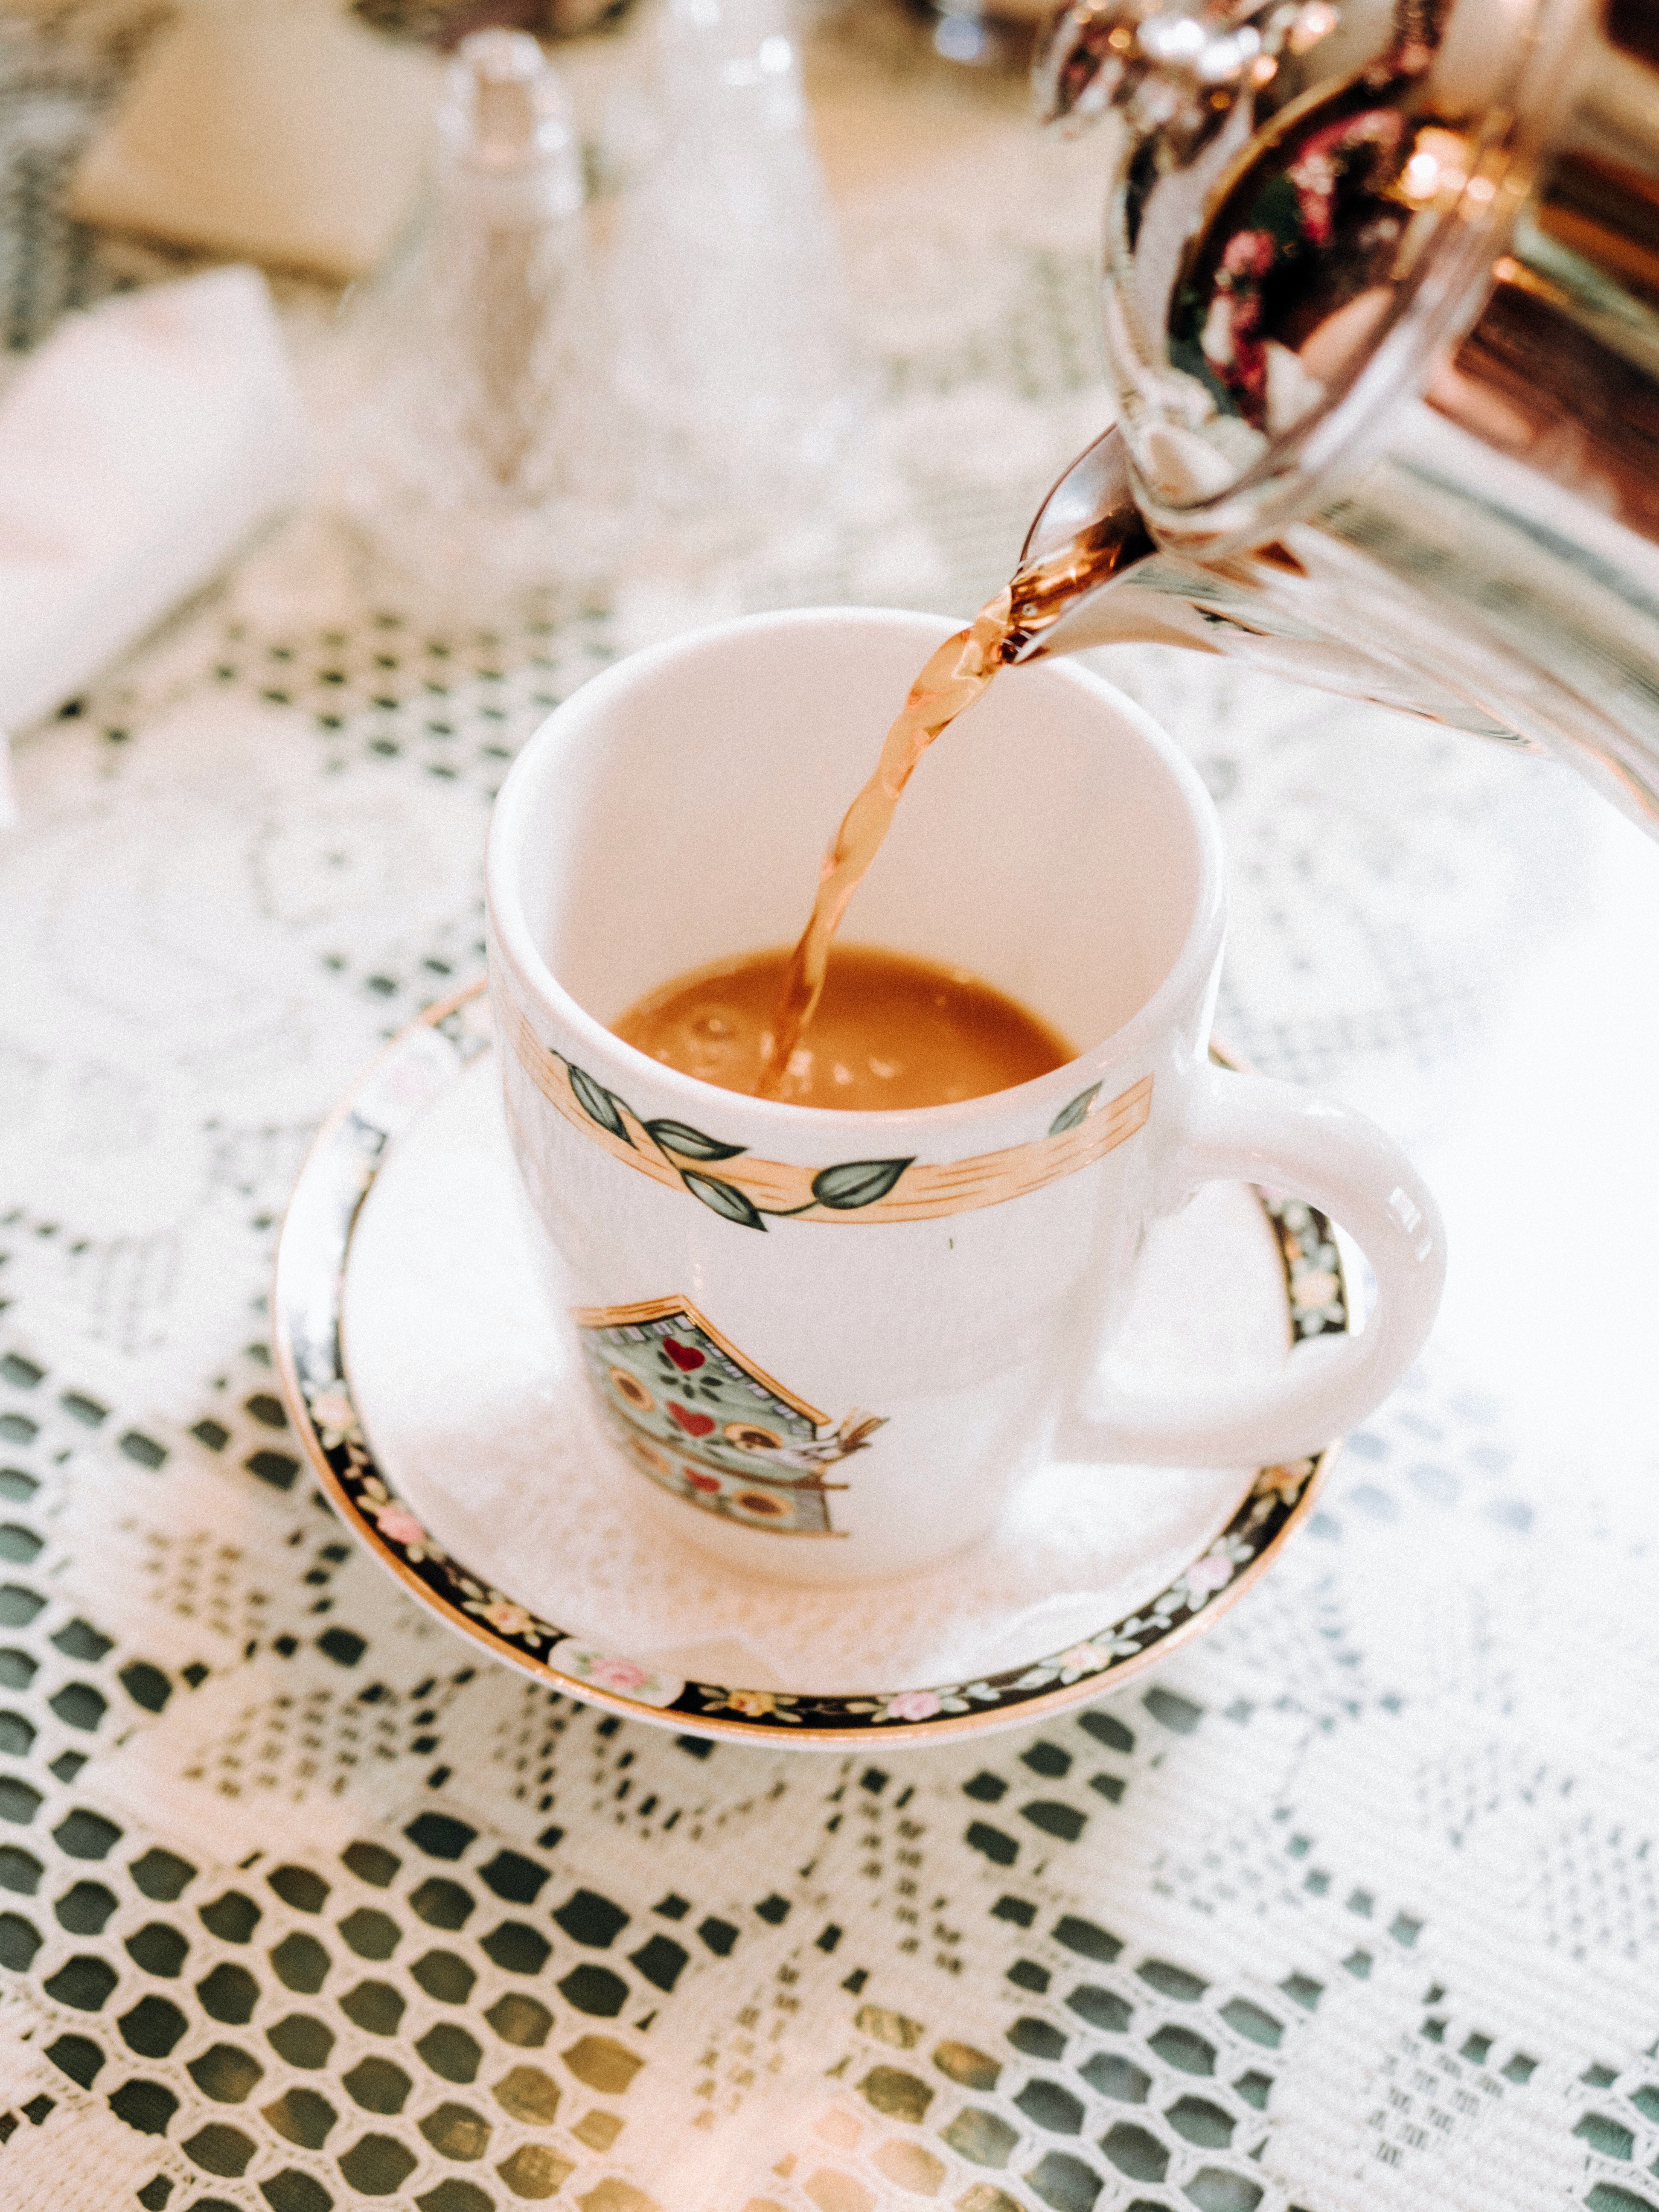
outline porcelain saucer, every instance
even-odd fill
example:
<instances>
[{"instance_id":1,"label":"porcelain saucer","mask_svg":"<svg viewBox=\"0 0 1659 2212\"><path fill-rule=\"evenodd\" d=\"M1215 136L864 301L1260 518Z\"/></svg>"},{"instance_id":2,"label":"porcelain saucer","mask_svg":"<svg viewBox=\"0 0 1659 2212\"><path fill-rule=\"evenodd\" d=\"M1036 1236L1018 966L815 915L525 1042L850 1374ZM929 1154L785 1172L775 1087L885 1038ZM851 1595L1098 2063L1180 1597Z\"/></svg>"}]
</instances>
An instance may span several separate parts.
<instances>
[{"instance_id":1,"label":"porcelain saucer","mask_svg":"<svg viewBox=\"0 0 1659 2212\"><path fill-rule=\"evenodd\" d=\"M684 1732L823 1746L927 1740L1018 1724L1117 1688L1205 1628L1270 1565L1310 1504L1333 1454L1261 1469L1040 1468L981 1544L925 1573L845 1589L759 1580L717 1563L664 1517L678 1514L605 1441L536 1267L503 1126L487 1000L482 984L433 1010L399 1036L343 1099L320 1133L294 1191L281 1239L273 1307L277 1365L297 1429L321 1483L354 1534L427 1609L493 1654L576 1698ZM1348 1288L1331 1226L1308 1206L1239 1186L1218 1186L1153 1232L1117 1358L1142 1382L1244 1370L1284 1358L1294 1342L1349 1326Z\"/></svg>"}]
</instances>

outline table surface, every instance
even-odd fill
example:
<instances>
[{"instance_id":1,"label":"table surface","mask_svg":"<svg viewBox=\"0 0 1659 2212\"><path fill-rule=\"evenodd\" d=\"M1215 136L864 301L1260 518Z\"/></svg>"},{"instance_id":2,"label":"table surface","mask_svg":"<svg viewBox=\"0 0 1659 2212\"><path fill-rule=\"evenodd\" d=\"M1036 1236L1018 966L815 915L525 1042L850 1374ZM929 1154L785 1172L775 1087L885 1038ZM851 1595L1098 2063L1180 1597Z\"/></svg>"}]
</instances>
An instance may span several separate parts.
<instances>
[{"instance_id":1,"label":"table surface","mask_svg":"<svg viewBox=\"0 0 1659 2212\"><path fill-rule=\"evenodd\" d=\"M964 2212L1659 2207L1659 1544L1655 1433L1659 856L1551 764L1153 649L1102 658L1191 750L1224 817L1235 918L1219 1027L1261 1067L1330 1086L1398 1131L1444 1196L1455 1258L1443 1321L1417 1371L1346 1451L1316 1517L1272 1576L1149 1686L983 1745L817 1759L623 1724L482 1662L408 1606L315 1496L271 1382L264 1295L284 1200L312 1129L380 1039L478 970L482 833L507 760L547 708L628 646L716 610L844 596L969 610L1004 574L1036 494L1102 419L1089 272L1097 155L1035 142L1014 86L950 74L874 6L815 36L815 106L874 384L864 435L886 491L863 519L670 589L658 582L489 633L428 628L369 598L318 524L296 523L15 754L22 825L0 848L0 2206L309 2211L367 2202L447 2212L549 2201L592 2212L854 2212L933 2202ZM0 24L0 309L15 346L143 266L67 227L58 210L66 167L120 74L124 17L90 8Z\"/></svg>"}]
</instances>

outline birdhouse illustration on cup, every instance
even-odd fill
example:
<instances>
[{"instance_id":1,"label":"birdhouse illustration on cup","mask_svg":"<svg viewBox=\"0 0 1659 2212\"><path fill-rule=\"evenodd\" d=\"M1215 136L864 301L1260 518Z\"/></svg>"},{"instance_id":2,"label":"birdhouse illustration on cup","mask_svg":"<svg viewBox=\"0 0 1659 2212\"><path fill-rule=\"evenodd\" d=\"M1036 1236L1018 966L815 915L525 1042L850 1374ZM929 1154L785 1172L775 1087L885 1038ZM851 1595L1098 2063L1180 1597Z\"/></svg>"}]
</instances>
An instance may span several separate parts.
<instances>
[{"instance_id":1,"label":"birdhouse illustration on cup","mask_svg":"<svg viewBox=\"0 0 1659 2212\"><path fill-rule=\"evenodd\" d=\"M830 1493L848 1486L828 1480L829 1470L866 1447L884 1418L854 1410L838 1423L792 1393L750 1360L685 1299L673 1297L624 1306L579 1310L574 1313L588 1374L609 1421L635 1467L660 1487L684 1502L750 1528L779 1534L834 1536Z\"/></svg>"}]
</instances>

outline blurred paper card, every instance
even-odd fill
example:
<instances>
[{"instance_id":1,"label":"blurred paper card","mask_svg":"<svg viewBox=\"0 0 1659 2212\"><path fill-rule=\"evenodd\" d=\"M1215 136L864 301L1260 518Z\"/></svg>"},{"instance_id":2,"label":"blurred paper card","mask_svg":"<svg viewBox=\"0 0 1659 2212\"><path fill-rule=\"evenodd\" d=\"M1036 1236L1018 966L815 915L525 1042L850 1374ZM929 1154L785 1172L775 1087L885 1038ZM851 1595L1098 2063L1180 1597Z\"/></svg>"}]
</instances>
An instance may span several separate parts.
<instances>
[{"instance_id":1,"label":"blurred paper card","mask_svg":"<svg viewBox=\"0 0 1659 2212\"><path fill-rule=\"evenodd\" d=\"M150 46L112 122L84 157L73 184L70 210L82 222L347 281L376 266L410 215L423 173L441 65L434 56L377 35L325 0L207 0L186 9Z\"/></svg>"}]
</instances>

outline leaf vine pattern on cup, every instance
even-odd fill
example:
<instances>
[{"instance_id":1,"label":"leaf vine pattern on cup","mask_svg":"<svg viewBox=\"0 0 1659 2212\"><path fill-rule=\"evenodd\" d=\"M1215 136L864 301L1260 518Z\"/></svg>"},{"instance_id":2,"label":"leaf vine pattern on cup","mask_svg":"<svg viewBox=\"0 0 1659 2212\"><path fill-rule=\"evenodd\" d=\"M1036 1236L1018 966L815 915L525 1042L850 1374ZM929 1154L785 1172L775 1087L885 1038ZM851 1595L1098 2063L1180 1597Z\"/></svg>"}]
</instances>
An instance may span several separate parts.
<instances>
[{"instance_id":1,"label":"leaf vine pattern on cup","mask_svg":"<svg viewBox=\"0 0 1659 2212\"><path fill-rule=\"evenodd\" d=\"M860 1209L886 1197L914 1161L914 1157L839 1163L818 1171L812 1181L811 1199L805 1205L787 1208L763 1207L736 1183L684 1163L716 1163L741 1157L747 1148L720 1140L683 1121L665 1116L647 1121L590 1074L549 1047L550 1057L562 1060L574 1097L591 1121L635 1149L623 1112L647 1134L678 1175L684 1188L710 1210L737 1224L764 1231L768 1218L793 1218L821 1207L841 1212Z\"/></svg>"},{"instance_id":2,"label":"leaf vine pattern on cup","mask_svg":"<svg viewBox=\"0 0 1659 2212\"><path fill-rule=\"evenodd\" d=\"M1090 1114L1102 1086L1097 1082L1073 1098L1055 1117L1050 1125L1047 1133L1051 1137L1062 1134L1081 1125Z\"/></svg>"},{"instance_id":3,"label":"leaf vine pattern on cup","mask_svg":"<svg viewBox=\"0 0 1659 2212\"><path fill-rule=\"evenodd\" d=\"M641 1117L625 1099L538 1035L516 1008L504 1018L504 1042L541 1096L565 1120L610 1150L612 1158L689 1195L732 1224L764 1231L771 1220L799 1218L817 1224L927 1220L1004 1203L1091 1165L1143 1128L1150 1113L1154 1079L1148 1073L1109 1100L1095 1083L1071 1100L1042 1133L1022 1143L965 1159L927 1162L913 1156L838 1161L819 1169L768 1159L675 1117Z\"/></svg>"},{"instance_id":4,"label":"leaf vine pattern on cup","mask_svg":"<svg viewBox=\"0 0 1659 2212\"><path fill-rule=\"evenodd\" d=\"M821 1170L812 1181L813 1198L817 1204L834 1210L850 1211L871 1205L887 1194L914 1161L909 1158L843 1163Z\"/></svg>"}]
</instances>

